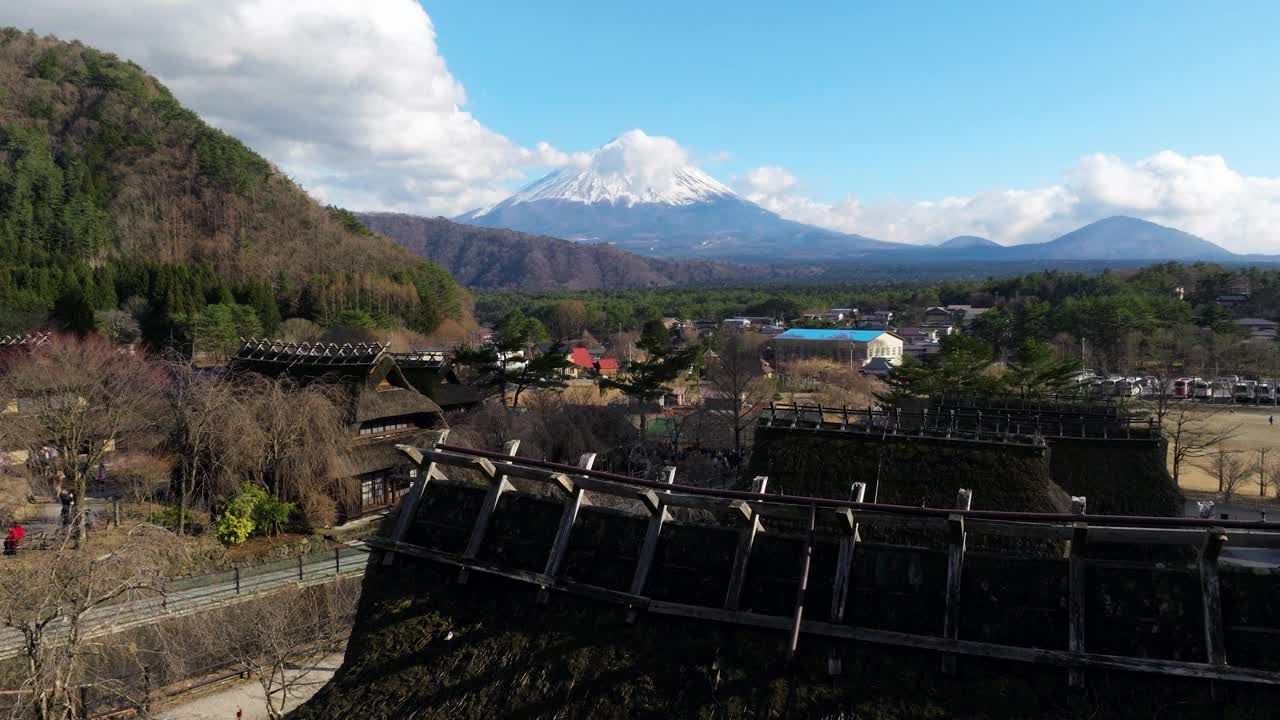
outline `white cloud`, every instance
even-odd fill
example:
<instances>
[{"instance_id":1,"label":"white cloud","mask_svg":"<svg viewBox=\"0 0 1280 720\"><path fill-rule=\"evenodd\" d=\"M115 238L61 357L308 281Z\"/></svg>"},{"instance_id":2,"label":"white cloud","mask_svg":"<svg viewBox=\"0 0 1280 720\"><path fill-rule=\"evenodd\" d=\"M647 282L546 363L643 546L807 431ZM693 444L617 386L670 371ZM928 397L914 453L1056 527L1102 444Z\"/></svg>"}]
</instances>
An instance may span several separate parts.
<instances>
[{"instance_id":1,"label":"white cloud","mask_svg":"<svg viewBox=\"0 0 1280 720\"><path fill-rule=\"evenodd\" d=\"M180 101L269 158L321 199L359 209L400 209L449 215L497 200L509 193L501 183L523 178L526 168L570 164L576 159L541 142L531 151L483 125L464 109L467 96L440 54L431 20L415 0L383 0L365 3L337 0L135 0L126 3L95 0L44 0L7 4L4 23L76 40L133 60L167 84Z\"/></svg>"},{"instance_id":2,"label":"white cloud","mask_svg":"<svg viewBox=\"0 0 1280 720\"><path fill-rule=\"evenodd\" d=\"M803 222L892 241L931 244L959 234L978 234L1006 244L1044 241L1082 225L1115 214L1131 215L1187 231L1239 252L1280 252L1280 178L1243 176L1230 168L1222 156L1186 156L1167 150L1132 164L1102 153L1085 157L1065 173L1060 184L1028 190L996 190L932 201L877 200L868 202L853 196L831 203L818 202L806 194L804 185L785 169L771 165L750 170L736 183L744 196L779 214Z\"/></svg>"}]
</instances>

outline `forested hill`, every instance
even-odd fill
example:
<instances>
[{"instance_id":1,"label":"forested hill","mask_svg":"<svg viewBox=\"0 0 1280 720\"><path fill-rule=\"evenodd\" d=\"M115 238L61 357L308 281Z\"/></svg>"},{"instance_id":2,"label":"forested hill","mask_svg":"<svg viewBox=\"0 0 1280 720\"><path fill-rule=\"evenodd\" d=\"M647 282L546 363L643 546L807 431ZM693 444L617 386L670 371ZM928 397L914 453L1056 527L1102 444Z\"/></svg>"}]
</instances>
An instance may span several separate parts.
<instances>
[{"instance_id":1,"label":"forested hill","mask_svg":"<svg viewBox=\"0 0 1280 720\"><path fill-rule=\"evenodd\" d=\"M151 338L172 337L176 320L196 318L209 304L251 306L268 332L283 317L296 316L331 325L343 314L387 327L403 324L428 333L445 318L463 312L459 291L448 273L364 228L351 214L321 206L260 156L181 106L166 88L136 65L90 48L8 28L0 30L0 327L0 333L51 322L74 326L86 323L85 312L131 311Z\"/></svg>"},{"instance_id":2,"label":"forested hill","mask_svg":"<svg viewBox=\"0 0 1280 720\"><path fill-rule=\"evenodd\" d=\"M815 267L746 265L704 260L667 260L640 256L606 244L583 243L501 229L460 224L440 217L432 218L386 213L359 213L358 218L368 227L390 238L423 257L448 269L462 285L479 288L557 289L607 289L804 279L818 276L822 271Z\"/></svg>"}]
</instances>

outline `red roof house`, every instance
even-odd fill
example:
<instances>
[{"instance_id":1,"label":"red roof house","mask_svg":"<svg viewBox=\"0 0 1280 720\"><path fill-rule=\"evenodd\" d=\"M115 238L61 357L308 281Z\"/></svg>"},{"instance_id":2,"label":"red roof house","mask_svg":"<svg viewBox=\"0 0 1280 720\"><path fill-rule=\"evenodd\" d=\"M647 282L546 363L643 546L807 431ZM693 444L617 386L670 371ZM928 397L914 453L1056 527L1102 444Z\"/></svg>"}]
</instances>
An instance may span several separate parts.
<instances>
[{"instance_id":1,"label":"red roof house","mask_svg":"<svg viewBox=\"0 0 1280 720\"><path fill-rule=\"evenodd\" d=\"M570 360L580 370L591 370L595 367L594 362L587 348L577 347L571 351Z\"/></svg>"},{"instance_id":2,"label":"red roof house","mask_svg":"<svg viewBox=\"0 0 1280 720\"><path fill-rule=\"evenodd\" d=\"M616 376L619 370L619 364L617 360L612 358L600 358L597 363L597 370L604 376Z\"/></svg>"}]
</instances>

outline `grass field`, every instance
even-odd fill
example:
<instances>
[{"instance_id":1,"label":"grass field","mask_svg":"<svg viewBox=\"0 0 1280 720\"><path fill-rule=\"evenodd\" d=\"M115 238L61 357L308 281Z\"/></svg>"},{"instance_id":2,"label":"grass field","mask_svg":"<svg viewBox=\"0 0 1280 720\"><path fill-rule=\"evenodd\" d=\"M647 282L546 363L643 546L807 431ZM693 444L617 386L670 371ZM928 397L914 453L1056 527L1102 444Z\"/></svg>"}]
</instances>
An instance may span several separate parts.
<instances>
[{"instance_id":1,"label":"grass field","mask_svg":"<svg viewBox=\"0 0 1280 720\"><path fill-rule=\"evenodd\" d=\"M1272 451L1268 453L1268 464L1273 460L1280 460L1280 408L1266 406L1253 408L1243 406L1235 407L1224 407L1209 421L1215 429L1238 426L1236 437L1224 445L1227 449L1248 452L1248 462L1257 461L1257 451L1264 448ZM1211 458L1200 458L1182 470L1179 484L1183 490L1194 492L1218 492L1217 480L1212 474L1197 465L1207 465ZM1258 498L1258 488L1255 482L1240 491L1241 498ZM1273 426L1269 422L1270 416L1276 416L1277 423ZM1267 496L1274 496L1274 490L1268 487Z\"/></svg>"}]
</instances>

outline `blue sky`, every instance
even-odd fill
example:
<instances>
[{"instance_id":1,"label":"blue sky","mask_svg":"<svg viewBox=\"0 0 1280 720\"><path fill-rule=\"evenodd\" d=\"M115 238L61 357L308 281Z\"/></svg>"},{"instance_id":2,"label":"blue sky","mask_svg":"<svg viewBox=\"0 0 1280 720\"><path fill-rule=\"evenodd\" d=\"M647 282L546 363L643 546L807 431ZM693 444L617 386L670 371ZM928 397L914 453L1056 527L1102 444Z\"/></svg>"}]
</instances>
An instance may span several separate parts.
<instances>
[{"instance_id":1,"label":"blue sky","mask_svg":"<svg viewBox=\"0 0 1280 720\"><path fill-rule=\"evenodd\" d=\"M678 139L701 165L726 179L757 165L781 165L803 179L812 196L830 200L849 193L864 197L935 198L996 188L1049 186L1081 156L1102 152L1133 162L1167 148L1186 155L1221 154L1244 175L1274 175L1280 160L1280 95L1274 88L1280 65L1280 3L1243 2L911 3L835 2L790 3L653 0L642 4L559 0L549 3L423 2L435 25L441 53L468 94L467 109L488 126L525 145L544 140L563 150L587 150L632 127ZM733 153L733 160L719 165L711 159L719 150Z\"/></svg>"},{"instance_id":2,"label":"blue sky","mask_svg":"<svg viewBox=\"0 0 1280 720\"><path fill-rule=\"evenodd\" d=\"M452 216L494 203L555 167L581 172L583 153L635 128L654 138L628 171L641 178L692 162L773 213L807 223L899 242L934 243L959 234L981 235L1006 244L1043 241L1109 215L1131 215L1185 230L1235 250L1280 253L1280 92L1280 3L1273 2L804 2L696 0L603 1L353 0L129 0L44 0L8 3L3 22L89 44L133 60L162 80L184 104L277 164L319 200L355 209Z\"/></svg>"}]
</instances>

